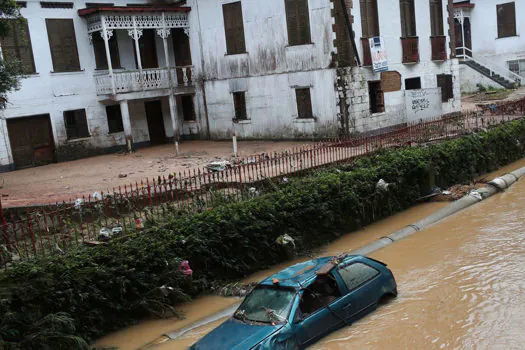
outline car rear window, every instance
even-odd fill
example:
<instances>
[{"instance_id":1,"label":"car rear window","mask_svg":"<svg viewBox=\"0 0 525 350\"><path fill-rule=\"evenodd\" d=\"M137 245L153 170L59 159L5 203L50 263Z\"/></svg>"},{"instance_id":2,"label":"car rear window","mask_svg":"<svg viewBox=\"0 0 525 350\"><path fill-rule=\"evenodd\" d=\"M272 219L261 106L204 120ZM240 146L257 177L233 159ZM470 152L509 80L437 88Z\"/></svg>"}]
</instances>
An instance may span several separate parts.
<instances>
[{"instance_id":1,"label":"car rear window","mask_svg":"<svg viewBox=\"0 0 525 350\"><path fill-rule=\"evenodd\" d=\"M378 275L379 271L365 264L361 263L354 263L343 267L339 269L339 272L349 290L352 290L356 288Z\"/></svg>"}]
</instances>

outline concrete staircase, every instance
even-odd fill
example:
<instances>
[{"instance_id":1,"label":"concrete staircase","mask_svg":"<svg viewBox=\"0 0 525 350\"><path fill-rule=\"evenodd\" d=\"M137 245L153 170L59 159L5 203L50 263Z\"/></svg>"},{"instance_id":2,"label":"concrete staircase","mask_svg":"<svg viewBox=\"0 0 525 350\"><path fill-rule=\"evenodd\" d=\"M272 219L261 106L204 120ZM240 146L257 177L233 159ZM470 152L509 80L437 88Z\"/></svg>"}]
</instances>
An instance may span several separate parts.
<instances>
[{"instance_id":1,"label":"concrete staircase","mask_svg":"<svg viewBox=\"0 0 525 350\"><path fill-rule=\"evenodd\" d=\"M504 77L494 72L490 69L479 63L473 60L469 59L462 59L458 63L466 65L483 75L497 83L507 89L512 89L517 87L520 85L520 81L511 81Z\"/></svg>"}]
</instances>

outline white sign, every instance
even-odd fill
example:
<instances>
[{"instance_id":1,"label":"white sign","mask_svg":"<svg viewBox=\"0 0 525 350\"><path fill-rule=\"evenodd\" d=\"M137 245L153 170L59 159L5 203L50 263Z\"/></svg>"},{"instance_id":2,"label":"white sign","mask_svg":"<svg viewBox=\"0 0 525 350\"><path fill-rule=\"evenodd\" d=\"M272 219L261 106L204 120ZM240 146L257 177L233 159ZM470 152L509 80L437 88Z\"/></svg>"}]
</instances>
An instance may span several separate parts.
<instances>
[{"instance_id":1,"label":"white sign","mask_svg":"<svg viewBox=\"0 0 525 350\"><path fill-rule=\"evenodd\" d=\"M425 120L442 115L442 107L441 88L430 88L428 89L406 90L405 95L406 101L407 122Z\"/></svg>"},{"instance_id":2,"label":"white sign","mask_svg":"<svg viewBox=\"0 0 525 350\"><path fill-rule=\"evenodd\" d=\"M373 68L374 72L380 72L388 70L388 63L386 49L383 38L381 37L374 37L369 39L370 49L372 61Z\"/></svg>"}]
</instances>

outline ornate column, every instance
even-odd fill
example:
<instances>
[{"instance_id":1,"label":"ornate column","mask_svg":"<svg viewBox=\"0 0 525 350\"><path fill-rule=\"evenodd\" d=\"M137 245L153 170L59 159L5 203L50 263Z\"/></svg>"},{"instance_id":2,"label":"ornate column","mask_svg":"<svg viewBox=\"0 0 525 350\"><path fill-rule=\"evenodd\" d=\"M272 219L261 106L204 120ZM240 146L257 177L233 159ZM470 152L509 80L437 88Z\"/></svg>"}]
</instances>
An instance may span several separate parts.
<instances>
[{"instance_id":1,"label":"ornate column","mask_svg":"<svg viewBox=\"0 0 525 350\"><path fill-rule=\"evenodd\" d=\"M142 77L142 64L141 60L140 51L139 40L143 33L143 29L138 29L136 25L136 17L132 16L133 29L129 29L128 31L128 35L134 40L137 60L138 69Z\"/></svg>"},{"instance_id":2,"label":"ornate column","mask_svg":"<svg viewBox=\"0 0 525 350\"><path fill-rule=\"evenodd\" d=\"M101 16L102 29L100 33L101 36L104 41L106 56L108 67L108 72L111 82L111 86L113 95L117 94L116 93L115 83L113 74L113 70L110 50L109 45L109 41L110 39L113 35L113 30L111 29L108 30L106 26L105 20L105 16Z\"/></svg>"}]
</instances>

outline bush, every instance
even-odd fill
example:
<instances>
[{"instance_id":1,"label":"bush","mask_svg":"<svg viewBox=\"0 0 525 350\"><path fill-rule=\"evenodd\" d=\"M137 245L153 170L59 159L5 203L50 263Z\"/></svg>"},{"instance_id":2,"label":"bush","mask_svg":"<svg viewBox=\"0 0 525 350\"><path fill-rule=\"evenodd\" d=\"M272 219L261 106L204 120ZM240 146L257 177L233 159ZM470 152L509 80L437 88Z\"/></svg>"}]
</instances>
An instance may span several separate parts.
<instances>
[{"instance_id":1,"label":"bush","mask_svg":"<svg viewBox=\"0 0 525 350\"><path fill-rule=\"evenodd\" d=\"M350 231L413 205L417 198L427 193L433 185L446 186L467 181L482 173L490 171L522 157L525 140L525 121L510 123L481 134L476 134L430 146L382 151L349 165L331 168L305 177L292 180L275 191L241 202L222 205L202 213L168 217L164 222L148 222L148 229L112 241L106 246L79 249L67 255L20 263L0 274L0 348L13 349L83 349L94 338L152 315L163 316L173 314L173 306L207 290L213 285L228 280L236 279L286 259L286 255L276 247L275 239L282 234L291 234L300 250L307 250L328 242L344 232ZM177 271L181 259L189 259L194 272L193 284ZM386 192L375 188L379 178L391 184Z\"/></svg>"}]
</instances>

